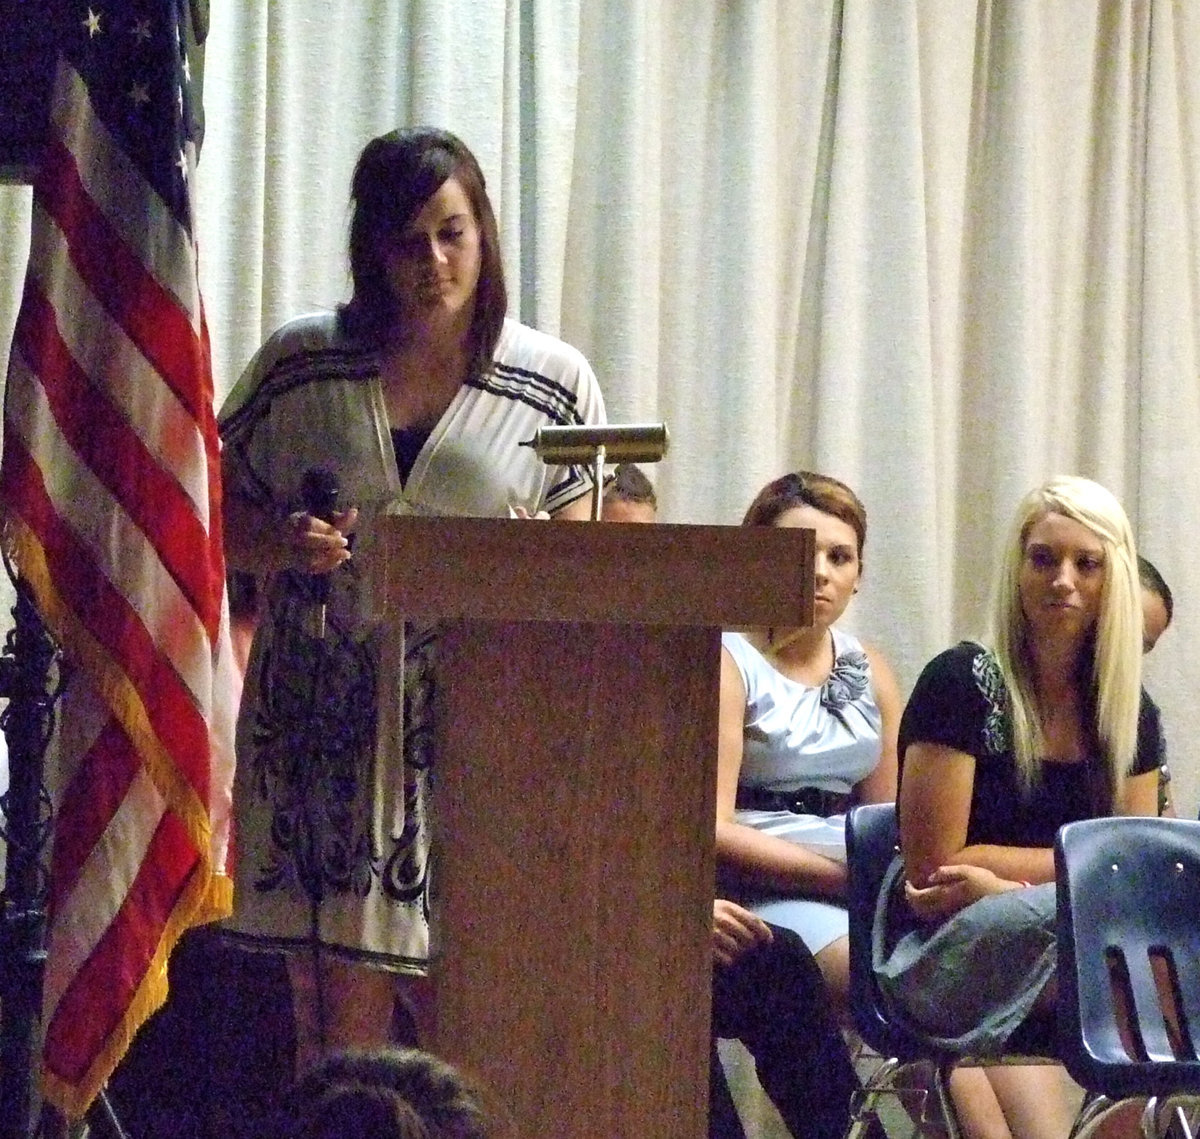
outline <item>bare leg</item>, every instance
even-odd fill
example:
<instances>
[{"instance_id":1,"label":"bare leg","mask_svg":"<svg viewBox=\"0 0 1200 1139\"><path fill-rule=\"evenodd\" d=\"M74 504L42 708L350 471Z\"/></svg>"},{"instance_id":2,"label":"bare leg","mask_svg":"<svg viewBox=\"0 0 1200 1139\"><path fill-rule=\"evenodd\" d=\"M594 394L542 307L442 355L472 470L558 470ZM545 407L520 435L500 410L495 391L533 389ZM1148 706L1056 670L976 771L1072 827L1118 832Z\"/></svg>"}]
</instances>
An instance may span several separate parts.
<instances>
[{"instance_id":1,"label":"bare leg","mask_svg":"<svg viewBox=\"0 0 1200 1139\"><path fill-rule=\"evenodd\" d=\"M1121 1101L1101 1112L1079 1131L1076 1139L1141 1139L1141 1117L1147 1101L1142 1098L1129 1101Z\"/></svg>"},{"instance_id":2,"label":"bare leg","mask_svg":"<svg viewBox=\"0 0 1200 1139\"><path fill-rule=\"evenodd\" d=\"M1013 1139L1012 1132L990 1080L986 1069L978 1067L963 1067L955 1069L950 1078L949 1087L956 1114L965 1139Z\"/></svg>"},{"instance_id":3,"label":"bare leg","mask_svg":"<svg viewBox=\"0 0 1200 1139\"><path fill-rule=\"evenodd\" d=\"M435 1046L437 1038L437 1026L435 988L432 976L395 975L397 998L407 1011L416 1032L418 1045L427 1048Z\"/></svg>"},{"instance_id":4,"label":"bare leg","mask_svg":"<svg viewBox=\"0 0 1200 1139\"><path fill-rule=\"evenodd\" d=\"M840 1023L848 1023L849 1015L849 937L843 937L836 940L814 955L828 988L834 1014Z\"/></svg>"},{"instance_id":5,"label":"bare leg","mask_svg":"<svg viewBox=\"0 0 1200 1139\"><path fill-rule=\"evenodd\" d=\"M1067 1139L1082 1101L1082 1092L1060 1065L1045 1064L1028 1066L998 1065L983 1069L990 1083L1013 1136L1017 1139Z\"/></svg>"},{"instance_id":6,"label":"bare leg","mask_svg":"<svg viewBox=\"0 0 1200 1139\"><path fill-rule=\"evenodd\" d=\"M311 1068L323 1054L337 1049L377 1047L389 1043L394 1002L401 994L399 978L394 974L325 957L321 961L321 991L315 981L311 956L300 954L287 957L287 967L292 990L296 1038L296 1072L301 1074ZM410 1005L419 1034L424 1035L425 1027L416 1008Z\"/></svg>"}]
</instances>

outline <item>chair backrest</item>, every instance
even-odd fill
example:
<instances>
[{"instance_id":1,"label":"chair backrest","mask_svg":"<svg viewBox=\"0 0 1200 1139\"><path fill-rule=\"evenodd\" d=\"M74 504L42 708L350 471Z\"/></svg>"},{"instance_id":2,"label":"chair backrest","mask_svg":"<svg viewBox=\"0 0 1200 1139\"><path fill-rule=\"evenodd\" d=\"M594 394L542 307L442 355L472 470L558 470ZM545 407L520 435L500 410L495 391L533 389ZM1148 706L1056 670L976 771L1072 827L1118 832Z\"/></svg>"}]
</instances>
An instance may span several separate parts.
<instances>
[{"instance_id":1,"label":"chair backrest","mask_svg":"<svg viewBox=\"0 0 1200 1139\"><path fill-rule=\"evenodd\" d=\"M1200 1091L1200 835L1200 821L1124 817L1081 821L1061 827L1055 842L1058 914L1059 1049L1069 1073L1087 1089L1114 1097ZM1130 1049L1122 1041L1121 1022L1131 1026ZM1178 1023L1178 1033L1169 1027L1165 1008Z\"/></svg>"},{"instance_id":2,"label":"chair backrest","mask_svg":"<svg viewBox=\"0 0 1200 1139\"><path fill-rule=\"evenodd\" d=\"M887 803L857 806L848 813L845 824L850 971L850 1006L855 1027L865 1042L881 1055L907 1061L919 1059L939 1059L941 1054L930 1042L891 1016L884 1002L875 977L872 960L872 930L876 906L883 878L898 849L898 825L895 804Z\"/></svg>"}]
</instances>

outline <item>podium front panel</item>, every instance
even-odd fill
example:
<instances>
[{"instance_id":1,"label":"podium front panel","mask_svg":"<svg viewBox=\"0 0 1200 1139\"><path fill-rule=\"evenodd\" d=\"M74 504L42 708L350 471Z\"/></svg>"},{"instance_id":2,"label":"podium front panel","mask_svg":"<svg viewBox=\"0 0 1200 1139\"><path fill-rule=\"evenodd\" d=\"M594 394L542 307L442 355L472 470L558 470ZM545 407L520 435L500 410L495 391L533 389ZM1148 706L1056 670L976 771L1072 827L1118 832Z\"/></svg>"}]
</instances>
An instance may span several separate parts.
<instances>
[{"instance_id":1,"label":"podium front panel","mask_svg":"<svg viewBox=\"0 0 1200 1139\"><path fill-rule=\"evenodd\" d=\"M441 645L434 828L438 847L435 880L439 1052L479 1076L511 1114L515 1134L530 1139L699 1139L706 1134L719 636L717 629L553 623L453 623Z\"/></svg>"},{"instance_id":2,"label":"podium front panel","mask_svg":"<svg viewBox=\"0 0 1200 1139\"><path fill-rule=\"evenodd\" d=\"M534 522L517 520L396 517L383 520L367 543L361 567L389 620L409 615L443 620L433 803L435 976L438 992L438 1051L481 1079L511 1122L503 1139L704 1139L707 1119L716 760L721 627L810 625L813 599L813 532L807 529Z\"/></svg>"}]
</instances>

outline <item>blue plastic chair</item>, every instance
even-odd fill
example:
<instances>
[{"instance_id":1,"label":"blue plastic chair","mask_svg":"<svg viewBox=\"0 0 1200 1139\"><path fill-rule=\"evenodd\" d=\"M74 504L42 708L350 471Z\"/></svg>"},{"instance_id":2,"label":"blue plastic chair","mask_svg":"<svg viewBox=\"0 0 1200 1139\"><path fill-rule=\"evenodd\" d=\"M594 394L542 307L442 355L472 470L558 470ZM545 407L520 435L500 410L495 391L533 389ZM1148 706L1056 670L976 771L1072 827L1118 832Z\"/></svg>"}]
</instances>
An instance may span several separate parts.
<instances>
[{"instance_id":1,"label":"blue plastic chair","mask_svg":"<svg viewBox=\"0 0 1200 1139\"><path fill-rule=\"evenodd\" d=\"M927 1088L950 1139L957 1139L962 1133L949 1092L949 1075L959 1065L1046 1062L1048 1047L1039 1047L1033 1033L1018 1046L1027 1050L980 1057L943 1048L889 1012L875 977L872 960L872 931L875 909L884 876L898 849L898 825L895 804L868 804L851 809L846 818L850 984L850 1007L854 1026L865 1043L885 1060L878 1070L866 1081L856 1112L859 1122L873 1111L875 1099L886 1094L907 1095L905 1080L914 1075ZM923 1130L937 1125L925 1112L918 1125Z\"/></svg>"},{"instance_id":2,"label":"blue plastic chair","mask_svg":"<svg viewBox=\"0 0 1200 1139\"><path fill-rule=\"evenodd\" d=\"M1200 834L1200 821L1125 817L1082 821L1062 827L1055 842L1058 910L1059 1049L1068 1071L1085 1089L1113 1100L1150 1097L1142 1123L1144 1135L1161 1134L1172 1119L1189 1136L1193 1128L1178 1102L1166 1120L1159 1116L1164 1097L1200 1096ZM1122 1036L1121 1024L1127 1025L1128 1048ZM1155 976L1157 969L1167 981L1161 987ZM1169 1027L1168 1012L1178 1028Z\"/></svg>"}]
</instances>

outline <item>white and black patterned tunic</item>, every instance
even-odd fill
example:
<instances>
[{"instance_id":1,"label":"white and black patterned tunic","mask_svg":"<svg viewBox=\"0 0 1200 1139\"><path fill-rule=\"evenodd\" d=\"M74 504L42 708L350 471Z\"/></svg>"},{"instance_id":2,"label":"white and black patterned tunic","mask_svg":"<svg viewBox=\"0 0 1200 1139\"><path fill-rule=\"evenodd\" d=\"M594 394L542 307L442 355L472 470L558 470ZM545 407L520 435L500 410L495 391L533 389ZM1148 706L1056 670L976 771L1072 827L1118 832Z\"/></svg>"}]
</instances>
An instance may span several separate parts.
<instances>
[{"instance_id":1,"label":"white and black patterned tunic","mask_svg":"<svg viewBox=\"0 0 1200 1139\"><path fill-rule=\"evenodd\" d=\"M579 351L548 335L506 320L491 372L465 383L417 453L403 485L390 437L375 353L345 339L333 312L296 319L274 334L257 353L221 411L225 486L279 519L303 507L300 487L305 471L322 467L334 473L343 505L360 508L351 561L331 575L325 641L311 636L313 577L295 573L276 574L267 585L265 612L255 636L238 724L236 798L235 912L227 932L254 947L295 949L316 938L333 953L403 971L422 972L429 958L429 866L433 629L380 624L363 581L369 572L374 521L386 513L506 517L510 503L553 512L591 490L586 468L543 464L530 447L518 446L544 424L604 423L603 401L593 371Z\"/></svg>"}]
</instances>

